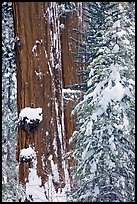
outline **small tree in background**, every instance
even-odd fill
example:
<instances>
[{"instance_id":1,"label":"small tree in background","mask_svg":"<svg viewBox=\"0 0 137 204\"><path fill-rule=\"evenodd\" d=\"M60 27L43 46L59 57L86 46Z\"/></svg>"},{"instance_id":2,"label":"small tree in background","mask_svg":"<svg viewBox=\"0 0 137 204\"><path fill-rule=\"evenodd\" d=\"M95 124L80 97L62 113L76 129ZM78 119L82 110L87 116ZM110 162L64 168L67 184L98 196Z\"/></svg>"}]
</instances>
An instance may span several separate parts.
<instances>
[{"instance_id":1,"label":"small tree in background","mask_svg":"<svg viewBox=\"0 0 137 204\"><path fill-rule=\"evenodd\" d=\"M16 105L17 101L16 90L16 71L14 51L14 38L13 27L12 10L12 6L11 2L3 2L2 7L2 201L5 202L14 202L12 201L18 202L20 198L24 197L23 196L23 192L20 187L17 186L17 164L15 156L16 156L16 152L17 131L16 127L17 117Z\"/></svg>"}]
</instances>

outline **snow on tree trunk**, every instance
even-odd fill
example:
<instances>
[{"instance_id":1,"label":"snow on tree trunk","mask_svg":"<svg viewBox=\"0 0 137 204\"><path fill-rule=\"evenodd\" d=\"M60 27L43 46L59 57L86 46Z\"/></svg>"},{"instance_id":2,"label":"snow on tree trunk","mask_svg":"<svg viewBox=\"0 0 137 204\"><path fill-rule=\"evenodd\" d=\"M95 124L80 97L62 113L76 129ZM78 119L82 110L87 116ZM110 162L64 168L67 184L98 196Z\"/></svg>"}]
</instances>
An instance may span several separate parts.
<instances>
[{"instance_id":1,"label":"snow on tree trunk","mask_svg":"<svg viewBox=\"0 0 137 204\"><path fill-rule=\"evenodd\" d=\"M16 155L19 165L19 182L26 186L26 191L31 197L28 185L34 185L30 179L32 176L33 170L38 178L35 184L43 186L45 190L45 201L49 199L54 201L52 193L56 193L65 186L70 187L69 170L72 161L69 161L63 158L63 154L70 150L71 147L68 142L74 128L73 122L70 116L70 110L71 106L76 104L77 101L72 102L72 101L67 102L63 100L62 88L67 84L79 83L82 79L76 74L79 68L74 62L75 57L71 53L71 48L75 51L77 50L76 46L71 43L69 36L78 37L73 31L73 28L78 27L78 14L75 12L68 12L65 17L60 14L61 5L56 2L14 2L13 4L14 22L16 42L16 53L17 75L17 92L18 114L26 107L35 108L41 107L42 109L43 119L36 130L33 132L26 131L19 128L18 131L18 141ZM30 145L36 153L36 161L25 164L19 162L21 149L29 148ZM36 166L36 171L32 168ZM64 110L64 102L66 104Z\"/></svg>"}]
</instances>

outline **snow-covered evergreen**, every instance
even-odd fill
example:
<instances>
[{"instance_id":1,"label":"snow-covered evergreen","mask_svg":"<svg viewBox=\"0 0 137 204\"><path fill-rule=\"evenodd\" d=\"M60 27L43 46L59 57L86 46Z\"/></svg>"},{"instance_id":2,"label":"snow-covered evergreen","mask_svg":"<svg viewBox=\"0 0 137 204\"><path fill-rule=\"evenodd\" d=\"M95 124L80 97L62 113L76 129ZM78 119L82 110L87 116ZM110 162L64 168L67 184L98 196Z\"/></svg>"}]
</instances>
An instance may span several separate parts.
<instances>
[{"instance_id":1,"label":"snow-covered evergreen","mask_svg":"<svg viewBox=\"0 0 137 204\"><path fill-rule=\"evenodd\" d=\"M13 30L12 7L12 3L10 2L3 2L2 5L2 201L5 202L19 202L19 198L23 198L23 192L19 186L17 181L18 173L17 169L16 152L17 131L16 127L17 117L17 109L16 86L16 70L14 52L14 35Z\"/></svg>"},{"instance_id":2,"label":"snow-covered evergreen","mask_svg":"<svg viewBox=\"0 0 137 204\"><path fill-rule=\"evenodd\" d=\"M130 4L129 2L114 3L112 9L110 1L110 7L107 6L103 11L105 15L105 26L100 31L103 35L101 36L102 44L98 47L101 50L100 54L95 56L87 69L90 70L88 82L87 81L88 90L85 94L84 99L77 105L72 113L76 113L78 118L76 131L74 132L72 142L75 142L75 148L73 151L72 155L76 161L76 165L73 171L73 179L76 180L76 184L70 193L70 200L74 202L77 201L86 202L133 202L135 194L135 137L134 132L135 120L134 116L135 112L135 101L134 97L135 83L134 79L135 73L134 61L135 57L135 30L134 7L134 3ZM99 8L102 4L98 2Z\"/></svg>"},{"instance_id":3,"label":"snow-covered evergreen","mask_svg":"<svg viewBox=\"0 0 137 204\"><path fill-rule=\"evenodd\" d=\"M106 16L108 15L107 11L113 8L115 4L112 2L87 2L87 6L85 14L86 17L85 20L87 22L87 26L86 39L85 41L86 45L86 64L89 65L89 63L101 53L102 53L102 49L100 49L104 44L102 37L104 35L104 31L106 30L108 26L106 23Z\"/></svg>"}]
</instances>

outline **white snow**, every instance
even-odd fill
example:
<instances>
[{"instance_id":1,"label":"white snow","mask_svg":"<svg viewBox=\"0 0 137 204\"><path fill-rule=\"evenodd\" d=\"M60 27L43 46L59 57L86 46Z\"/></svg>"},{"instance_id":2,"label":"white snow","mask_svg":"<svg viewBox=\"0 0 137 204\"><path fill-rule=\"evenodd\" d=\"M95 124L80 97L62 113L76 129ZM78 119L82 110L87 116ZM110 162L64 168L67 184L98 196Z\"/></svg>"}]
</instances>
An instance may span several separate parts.
<instances>
[{"instance_id":1,"label":"white snow","mask_svg":"<svg viewBox=\"0 0 137 204\"><path fill-rule=\"evenodd\" d=\"M115 168L116 167L114 161L113 163L111 160L106 162L108 165L109 169Z\"/></svg>"},{"instance_id":2,"label":"white snow","mask_svg":"<svg viewBox=\"0 0 137 204\"><path fill-rule=\"evenodd\" d=\"M113 137L109 139L109 146L113 154L117 155L118 154L118 150L117 152L116 147L113 136L111 136Z\"/></svg>"},{"instance_id":3,"label":"white snow","mask_svg":"<svg viewBox=\"0 0 137 204\"><path fill-rule=\"evenodd\" d=\"M103 48L99 48L98 53L103 52L104 52L104 49Z\"/></svg>"},{"instance_id":4,"label":"white snow","mask_svg":"<svg viewBox=\"0 0 137 204\"><path fill-rule=\"evenodd\" d=\"M38 55L36 52L38 44L42 44L42 38L41 40L37 40L36 39L35 44L32 49L32 53L36 56Z\"/></svg>"},{"instance_id":5,"label":"white snow","mask_svg":"<svg viewBox=\"0 0 137 204\"><path fill-rule=\"evenodd\" d=\"M36 39L36 44L42 44L42 38L41 41L37 40Z\"/></svg>"},{"instance_id":6,"label":"white snow","mask_svg":"<svg viewBox=\"0 0 137 204\"><path fill-rule=\"evenodd\" d=\"M93 123L91 119L87 124L86 126L86 130L85 134L88 136L92 134L92 125Z\"/></svg>"},{"instance_id":7,"label":"white snow","mask_svg":"<svg viewBox=\"0 0 137 204\"><path fill-rule=\"evenodd\" d=\"M6 184L7 182L7 176L3 175L3 179L2 184Z\"/></svg>"},{"instance_id":8,"label":"white snow","mask_svg":"<svg viewBox=\"0 0 137 204\"><path fill-rule=\"evenodd\" d=\"M55 33L53 34L53 38L54 42L53 40L53 46L56 47L56 41L58 40L57 33Z\"/></svg>"},{"instance_id":9,"label":"white snow","mask_svg":"<svg viewBox=\"0 0 137 204\"><path fill-rule=\"evenodd\" d=\"M109 146L113 154L117 155L118 153L117 149L116 151L116 146L114 140L114 135L110 135L112 136L109 138ZM112 164L113 163L109 164L112 165Z\"/></svg>"},{"instance_id":10,"label":"white snow","mask_svg":"<svg viewBox=\"0 0 137 204\"><path fill-rule=\"evenodd\" d=\"M93 99L97 97L100 93L101 89L103 86L105 82L106 81L103 81L99 82L93 92L87 95L85 98L88 98L93 96Z\"/></svg>"},{"instance_id":11,"label":"white snow","mask_svg":"<svg viewBox=\"0 0 137 204\"><path fill-rule=\"evenodd\" d=\"M51 161L53 156L51 154L48 158L48 160L50 160Z\"/></svg>"},{"instance_id":12,"label":"white snow","mask_svg":"<svg viewBox=\"0 0 137 204\"><path fill-rule=\"evenodd\" d=\"M134 157L134 152L130 149L128 152L128 154Z\"/></svg>"},{"instance_id":13,"label":"white snow","mask_svg":"<svg viewBox=\"0 0 137 204\"><path fill-rule=\"evenodd\" d=\"M121 83L120 82L116 82L118 83L113 87L112 86L111 92L111 96L112 100L119 101L121 101L124 96L124 89Z\"/></svg>"},{"instance_id":14,"label":"white snow","mask_svg":"<svg viewBox=\"0 0 137 204\"><path fill-rule=\"evenodd\" d=\"M59 181L59 176L57 166L52 159L52 155L50 155L48 159L51 161L52 172L54 176L53 177L50 173L48 179L44 186L41 186L41 176L40 178L37 174L37 160L34 160L33 167L34 168L29 168L29 175L28 180L30 181L26 183L26 192L28 199L30 194L31 196L32 194L33 201L31 202L67 202L66 193L65 195L66 190L70 190L70 184L68 172L66 166L64 166L65 173L65 177L66 183L65 187L64 187L61 192L60 189L56 192L53 184L53 180L52 180L54 177L54 180Z\"/></svg>"},{"instance_id":15,"label":"white snow","mask_svg":"<svg viewBox=\"0 0 137 204\"><path fill-rule=\"evenodd\" d=\"M29 169L30 173L29 171L29 175L28 179L29 181L30 182L26 183L26 194L29 198L29 195L32 195L33 201L34 202L48 202L48 200L45 195L44 192L44 188L39 186L41 185L41 180L41 179L42 178L38 177L36 169L36 167L32 168Z\"/></svg>"},{"instance_id":16,"label":"white snow","mask_svg":"<svg viewBox=\"0 0 137 204\"><path fill-rule=\"evenodd\" d=\"M114 34L113 35L114 38L118 37L119 38L120 38L126 35L126 31L122 30L121 30L119 31L118 31Z\"/></svg>"},{"instance_id":17,"label":"white snow","mask_svg":"<svg viewBox=\"0 0 137 204\"><path fill-rule=\"evenodd\" d=\"M126 129L127 128L129 124L129 122L127 117L124 113L123 122L123 127L124 125Z\"/></svg>"},{"instance_id":18,"label":"white snow","mask_svg":"<svg viewBox=\"0 0 137 204\"><path fill-rule=\"evenodd\" d=\"M42 72L39 71L38 73L35 69L36 76L37 75L41 80L42 76Z\"/></svg>"},{"instance_id":19,"label":"white snow","mask_svg":"<svg viewBox=\"0 0 137 204\"><path fill-rule=\"evenodd\" d=\"M120 20L118 20L113 24L113 28L120 28Z\"/></svg>"},{"instance_id":20,"label":"white snow","mask_svg":"<svg viewBox=\"0 0 137 204\"><path fill-rule=\"evenodd\" d=\"M92 174L96 172L97 168L96 161L93 161L90 165L90 171Z\"/></svg>"},{"instance_id":21,"label":"white snow","mask_svg":"<svg viewBox=\"0 0 137 204\"><path fill-rule=\"evenodd\" d=\"M94 75L94 69L92 68L90 69L89 78L93 76L91 75ZM94 60L93 59L93 61L94 61ZM89 64L89 66L90 66L90 65Z\"/></svg>"},{"instance_id":22,"label":"white snow","mask_svg":"<svg viewBox=\"0 0 137 204\"><path fill-rule=\"evenodd\" d=\"M69 139L69 143L70 145L73 141L73 138L75 138L75 135L79 132L75 130L73 133L73 134Z\"/></svg>"},{"instance_id":23,"label":"white snow","mask_svg":"<svg viewBox=\"0 0 137 204\"><path fill-rule=\"evenodd\" d=\"M111 161L110 163L109 161L109 168L115 168L116 167L115 163Z\"/></svg>"},{"instance_id":24,"label":"white snow","mask_svg":"<svg viewBox=\"0 0 137 204\"><path fill-rule=\"evenodd\" d=\"M114 141L114 136L112 135L109 139L109 143L112 143L113 139Z\"/></svg>"},{"instance_id":25,"label":"white snow","mask_svg":"<svg viewBox=\"0 0 137 204\"><path fill-rule=\"evenodd\" d=\"M54 176L53 177L56 182L59 182L59 176L57 164L54 164L54 162L51 158L50 162L51 160L51 164L52 172Z\"/></svg>"},{"instance_id":26,"label":"white snow","mask_svg":"<svg viewBox=\"0 0 137 204\"><path fill-rule=\"evenodd\" d=\"M102 91L101 96L102 94L102 98L99 102L99 104L105 111L108 104L111 100L111 93L110 86L111 80L109 84L108 82L108 86Z\"/></svg>"},{"instance_id":27,"label":"white snow","mask_svg":"<svg viewBox=\"0 0 137 204\"><path fill-rule=\"evenodd\" d=\"M62 89L62 91L64 94L66 93L70 94L69 93L75 94L76 93L81 93L81 91L79 90L74 90L69 88L67 89Z\"/></svg>"},{"instance_id":28,"label":"white snow","mask_svg":"<svg viewBox=\"0 0 137 204\"><path fill-rule=\"evenodd\" d=\"M91 182L93 178L94 178L95 174L96 173L91 173L90 177L89 175Z\"/></svg>"},{"instance_id":29,"label":"white snow","mask_svg":"<svg viewBox=\"0 0 137 204\"><path fill-rule=\"evenodd\" d=\"M30 120L34 120L38 119L41 123L42 119L42 108L36 108L24 107L26 108L22 109L19 115L19 122L21 119L22 121L24 117L27 117L27 122L30 122Z\"/></svg>"},{"instance_id":30,"label":"white snow","mask_svg":"<svg viewBox=\"0 0 137 204\"><path fill-rule=\"evenodd\" d=\"M98 186L95 186L93 192L93 196L95 197L100 193L99 188Z\"/></svg>"},{"instance_id":31,"label":"white snow","mask_svg":"<svg viewBox=\"0 0 137 204\"><path fill-rule=\"evenodd\" d=\"M52 70L50 64L48 60L48 64L50 75L53 76Z\"/></svg>"},{"instance_id":32,"label":"white snow","mask_svg":"<svg viewBox=\"0 0 137 204\"><path fill-rule=\"evenodd\" d=\"M128 39L124 39L126 40L123 40L123 44L128 45L130 45L130 41Z\"/></svg>"},{"instance_id":33,"label":"white snow","mask_svg":"<svg viewBox=\"0 0 137 204\"><path fill-rule=\"evenodd\" d=\"M62 23L60 26L61 29L64 29L65 27L66 26Z\"/></svg>"},{"instance_id":34,"label":"white snow","mask_svg":"<svg viewBox=\"0 0 137 204\"><path fill-rule=\"evenodd\" d=\"M56 115L57 125L58 135L60 140L61 146L61 151L63 149L62 142L62 134L63 134L62 130L61 121L59 119L59 105L56 99L55 100L55 104L54 102L55 106Z\"/></svg>"},{"instance_id":35,"label":"white snow","mask_svg":"<svg viewBox=\"0 0 137 204\"><path fill-rule=\"evenodd\" d=\"M110 79L116 83L120 81L121 79L120 74L117 70L113 68L112 72L110 74Z\"/></svg>"},{"instance_id":36,"label":"white snow","mask_svg":"<svg viewBox=\"0 0 137 204\"><path fill-rule=\"evenodd\" d=\"M130 91L129 87L125 87L124 91L125 95L126 95L130 98L134 100L135 99L131 92Z\"/></svg>"},{"instance_id":37,"label":"white snow","mask_svg":"<svg viewBox=\"0 0 137 204\"><path fill-rule=\"evenodd\" d=\"M121 12L123 11L123 7L121 3L119 3L119 8Z\"/></svg>"},{"instance_id":38,"label":"white snow","mask_svg":"<svg viewBox=\"0 0 137 204\"><path fill-rule=\"evenodd\" d=\"M57 145L56 138L54 138L53 143L53 148L56 156L57 158L57 147L56 149Z\"/></svg>"},{"instance_id":39,"label":"white snow","mask_svg":"<svg viewBox=\"0 0 137 204\"><path fill-rule=\"evenodd\" d=\"M109 136L110 135L112 135L113 128L112 125L108 125L107 128Z\"/></svg>"},{"instance_id":40,"label":"white snow","mask_svg":"<svg viewBox=\"0 0 137 204\"><path fill-rule=\"evenodd\" d=\"M64 89L63 87L62 92L63 101L64 99L70 101L76 101L80 96L81 98L82 92L83 91L77 90L76 90L68 88Z\"/></svg>"},{"instance_id":41,"label":"white snow","mask_svg":"<svg viewBox=\"0 0 137 204\"><path fill-rule=\"evenodd\" d=\"M110 89L110 84L108 84L108 85L102 92L102 98L99 103L99 104L105 111L108 104L111 100L117 101L121 101L121 100L124 96L124 88L120 82L117 82L115 86L111 88Z\"/></svg>"},{"instance_id":42,"label":"white snow","mask_svg":"<svg viewBox=\"0 0 137 204\"><path fill-rule=\"evenodd\" d=\"M91 87L91 86L93 82L92 78L91 80L90 78L87 82L87 87Z\"/></svg>"},{"instance_id":43,"label":"white snow","mask_svg":"<svg viewBox=\"0 0 137 204\"><path fill-rule=\"evenodd\" d=\"M45 51L43 52L45 52L45 56L47 60L49 71L52 78L53 75L52 70L48 57L47 52L44 46Z\"/></svg>"},{"instance_id":44,"label":"white snow","mask_svg":"<svg viewBox=\"0 0 137 204\"><path fill-rule=\"evenodd\" d=\"M101 116L104 111L103 109L99 107L96 111L95 109L95 112L92 114L91 119L95 121L97 121L97 117Z\"/></svg>"},{"instance_id":45,"label":"white snow","mask_svg":"<svg viewBox=\"0 0 137 204\"><path fill-rule=\"evenodd\" d=\"M32 49L33 54L35 54L37 46L38 45L34 45Z\"/></svg>"},{"instance_id":46,"label":"white snow","mask_svg":"<svg viewBox=\"0 0 137 204\"><path fill-rule=\"evenodd\" d=\"M85 193L79 197L81 199L84 198L82 199L86 198L91 195L91 191L86 191L86 193Z\"/></svg>"},{"instance_id":47,"label":"white snow","mask_svg":"<svg viewBox=\"0 0 137 204\"><path fill-rule=\"evenodd\" d=\"M131 35L135 36L134 30L132 30L129 26L127 29L130 34Z\"/></svg>"},{"instance_id":48,"label":"white snow","mask_svg":"<svg viewBox=\"0 0 137 204\"><path fill-rule=\"evenodd\" d=\"M119 50L119 45L117 44L116 43L112 50L114 52L112 53L117 53Z\"/></svg>"},{"instance_id":49,"label":"white snow","mask_svg":"<svg viewBox=\"0 0 137 204\"><path fill-rule=\"evenodd\" d=\"M133 79L129 79L128 81L130 84L135 85L135 81Z\"/></svg>"},{"instance_id":50,"label":"white snow","mask_svg":"<svg viewBox=\"0 0 137 204\"><path fill-rule=\"evenodd\" d=\"M59 69L60 67L60 65L58 64L56 64L55 69Z\"/></svg>"},{"instance_id":51,"label":"white snow","mask_svg":"<svg viewBox=\"0 0 137 204\"><path fill-rule=\"evenodd\" d=\"M31 146L30 146L27 148L21 149L20 152L20 157L27 157L25 158L30 157L34 157L35 155L35 153L34 148L33 150Z\"/></svg>"},{"instance_id":52,"label":"white snow","mask_svg":"<svg viewBox=\"0 0 137 204\"><path fill-rule=\"evenodd\" d=\"M90 142L89 142L86 147L85 149L82 153L82 160L84 160L89 148L90 144Z\"/></svg>"},{"instance_id":53,"label":"white snow","mask_svg":"<svg viewBox=\"0 0 137 204\"><path fill-rule=\"evenodd\" d=\"M116 150L116 146L114 142L114 141L110 143L110 148L112 151Z\"/></svg>"},{"instance_id":54,"label":"white snow","mask_svg":"<svg viewBox=\"0 0 137 204\"><path fill-rule=\"evenodd\" d=\"M119 181L124 189L125 186L125 180L123 176L122 175L119 179Z\"/></svg>"}]
</instances>

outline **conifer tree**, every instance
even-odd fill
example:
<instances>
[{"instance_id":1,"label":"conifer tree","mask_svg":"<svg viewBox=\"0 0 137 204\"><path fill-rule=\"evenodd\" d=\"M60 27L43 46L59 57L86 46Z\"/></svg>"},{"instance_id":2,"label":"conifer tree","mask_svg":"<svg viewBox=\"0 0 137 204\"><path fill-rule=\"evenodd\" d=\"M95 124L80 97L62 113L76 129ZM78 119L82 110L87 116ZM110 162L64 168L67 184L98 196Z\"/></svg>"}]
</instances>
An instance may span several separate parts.
<instances>
[{"instance_id":1,"label":"conifer tree","mask_svg":"<svg viewBox=\"0 0 137 204\"><path fill-rule=\"evenodd\" d=\"M11 202L16 201L14 202L19 202L19 199L23 196L23 192L19 186L18 188L17 175L18 173L17 168L17 164L15 156L16 156L15 149L16 151L17 131L16 125L17 119L17 109L16 105L17 101L16 96L16 70L14 52L14 37L13 30L12 7L12 3L10 2L3 2L2 5L2 201L5 202Z\"/></svg>"},{"instance_id":2,"label":"conifer tree","mask_svg":"<svg viewBox=\"0 0 137 204\"><path fill-rule=\"evenodd\" d=\"M77 163L73 171L73 179L76 180L76 186L72 189L70 201L76 202L74 201L83 202L134 202L135 183L135 146L134 129L135 123L134 112L134 97L135 83L134 79L135 71L134 67L135 49L135 30L134 25L135 21L134 16L134 4L129 5L129 2L119 3L118 2L113 4L113 8L111 8L112 3L110 1L110 8L106 7L103 11L105 13L105 25L104 29L100 31L102 35L100 42L103 42L97 47L101 50L101 54L93 56L91 52L91 57L92 59L87 69L90 72L87 84L88 88L83 100L77 105L72 113L77 113L77 128L72 137L72 141L76 143L75 148L72 154ZM94 45L89 43L89 47ZM132 7L132 15L131 12L131 5Z\"/></svg>"},{"instance_id":3,"label":"conifer tree","mask_svg":"<svg viewBox=\"0 0 137 204\"><path fill-rule=\"evenodd\" d=\"M74 32L77 32L78 34L83 36L83 41L81 42L75 39L75 41L73 38L74 43L76 43L79 48L79 50L77 53L73 53L77 56L77 61L75 62L84 67L87 67L97 56L102 55L103 49L102 51L102 46L104 46L103 35L108 26L106 23L106 18L109 14L108 15L107 10L113 9L113 8L115 5L115 3L103 2L88 2L85 4L85 8L83 10L84 22L86 29L87 30L83 32L83 31L76 29L74 29ZM83 76L84 89L82 85L82 90L87 90L87 84L86 86L87 78L87 70L83 70L79 75ZM80 84L80 88L81 90L81 86Z\"/></svg>"}]
</instances>

